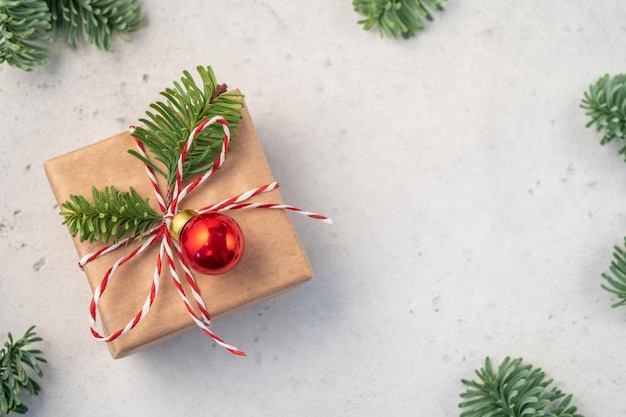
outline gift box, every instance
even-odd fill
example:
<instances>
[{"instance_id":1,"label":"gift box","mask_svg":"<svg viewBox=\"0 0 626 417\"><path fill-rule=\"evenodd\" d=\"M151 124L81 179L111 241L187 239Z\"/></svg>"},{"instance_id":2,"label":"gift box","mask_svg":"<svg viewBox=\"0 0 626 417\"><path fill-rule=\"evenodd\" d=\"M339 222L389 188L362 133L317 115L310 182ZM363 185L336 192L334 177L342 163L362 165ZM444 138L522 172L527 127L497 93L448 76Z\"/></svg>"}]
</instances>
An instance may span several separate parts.
<instances>
[{"instance_id":1,"label":"gift box","mask_svg":"<svg viewBox=\"0 0 626 417\"><path fill-rule=\"evenodd\" d=\"M240 225L245 237L245 249L242 259L234 269L222 275L210 276L193 273L211 318L215 319L277 295L309 280L312 276L312 270L304 250L285 210L253 209L228 212ZM160 212L143 164L126 151L135 147L131 133L125 132L45 162L45 170L59 206L73 195L90 196L92 185L101 190L112 185L119 191L127 191L132 186L143 198L148 198L155 211ZM249 113L245 104L241 111L242 119L236 129L224 165L210 177L208 181L189 194L181 204L181 209L194 209L212 204L274 181ZM107 344L113 358L120 358L169 339L195 326L172 281L170 272L164 268L160 282L160 288L146 317L131 331ZM109 334L125 326L140 310L150 290L159 245L153 245L120 268L99 301L99 315L104 333ZM92 291L96 289L107 271L117 259L133 250L138 243L132 243L85 265L84 271ZM81 242L77 236L72 239L80 258L105 246L102 242ZM250 202L282 203L278 190L251 197ZM179 263L176 270L180 276L184 276ZM182 282L186 292L190 293L189 284ZM159 177L161 191L167 185ZM87 315L88 300L84 300Z\"/></svg>"}]
</instances>

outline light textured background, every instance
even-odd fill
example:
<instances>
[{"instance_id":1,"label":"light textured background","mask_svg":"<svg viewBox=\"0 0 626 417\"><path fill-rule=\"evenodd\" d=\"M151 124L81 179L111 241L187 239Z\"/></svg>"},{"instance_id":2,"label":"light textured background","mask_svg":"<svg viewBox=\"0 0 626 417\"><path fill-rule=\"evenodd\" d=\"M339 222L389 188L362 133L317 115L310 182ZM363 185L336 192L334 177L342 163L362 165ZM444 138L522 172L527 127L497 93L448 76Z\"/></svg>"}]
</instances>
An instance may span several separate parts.
<instances>
[{"instance_id":1,"label":"light textured background","mask_svg":"<svg viewBox=\"0 0 626 417\"><path fill-rule=\"evenodd\" d=\"M146 23L129 44L116 40L114 53L104 53L86 45L73 52L57 41L50 62L30 73L0 66L0 192L0 339L9 329L19 336L31 324L37 324L49 363L44 366L43 393L27 400L32 416L88 415L109 416L365 416L457 416L461 378L470 378L489 354L497 363L509 354L543 368L562 390L574 394L580 412L587 416L626 416L626 309L611 309L612 297L600 288L600 274L608 268L612 249L626 234L626 167L615 146L599 147L600 134L584 127L587 119L579 106L584 90L601 75L623 72L626 6L616 1L450 1L427 30L412 40L389 40L361 30L350 1L200 1L144 1ZM158 92L198 64L213 65L219 80L243 91L274 173L287 202L334 217L334 227L293 217L316 273L314 280L293 292L217 322L213 329L249 354L244 360L217 348L199 330L117 362L88 333L87 309L90 293L43 172L44 160L118 133L141 117Z\"/></svg>"}]
</instances>

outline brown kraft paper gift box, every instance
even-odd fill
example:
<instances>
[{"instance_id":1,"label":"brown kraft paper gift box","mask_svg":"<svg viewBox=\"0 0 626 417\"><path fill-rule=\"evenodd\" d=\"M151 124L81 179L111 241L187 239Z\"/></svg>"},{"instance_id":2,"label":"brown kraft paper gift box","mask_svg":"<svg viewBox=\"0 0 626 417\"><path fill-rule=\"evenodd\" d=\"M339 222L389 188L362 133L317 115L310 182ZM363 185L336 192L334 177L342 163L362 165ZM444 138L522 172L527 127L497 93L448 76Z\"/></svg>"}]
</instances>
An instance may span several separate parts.
<instances>
[{"instance_id":1,"label":"brown kraft paper gift box","mask_svg":"<svg viewBox=\"0 0 626 417\"><path fill-rule=\"evenodd\" d=\"M287 290L310 279L313 274L307 256L286 212L275 209L250 209L226 212L240 224L245 237L245 250L242 259L234 269L222 275L210 276L194 273L195 277L208 310L213 319L249 306ZM113 185L117 191L127 191L131 186L144 198L149 198L153 210L160 212L143 164L126 151L135 147L131 133L123 133L45 162L45 170L59 206L73 195L82 195L90 199L92 185L100 190ZM242 119L233 133L233 138L224 165L203 184L192 192L183 201L179 209L195 209L212 204L274 181L246 105L241 109ZM161 342L196 327L180 298L167 268L163 268L159 289L153 304L145 319L128 333L107 344L113 358L120 358ZM99 315L104 333L108 335L125 326L141 308L150 290L159 245L155 244L121 267L108 286L99 303ZM99 285L106 272L117 259L134 249L135 243L88 263L84 270L92 291ZM104 246L102 242L80 242L78 236L73 238L79 258ZM249 202L282 203L278 190L252 197ZM182 280L187 296L192 300L190 289L178 264L177 271ZM86 318L88 313L89 300L84 300ZM213 342L207 335L207 346ZM238 341L228 340L236 346ZM165 186L159 178L161 189Z\"/></svg>"}]
</instances>

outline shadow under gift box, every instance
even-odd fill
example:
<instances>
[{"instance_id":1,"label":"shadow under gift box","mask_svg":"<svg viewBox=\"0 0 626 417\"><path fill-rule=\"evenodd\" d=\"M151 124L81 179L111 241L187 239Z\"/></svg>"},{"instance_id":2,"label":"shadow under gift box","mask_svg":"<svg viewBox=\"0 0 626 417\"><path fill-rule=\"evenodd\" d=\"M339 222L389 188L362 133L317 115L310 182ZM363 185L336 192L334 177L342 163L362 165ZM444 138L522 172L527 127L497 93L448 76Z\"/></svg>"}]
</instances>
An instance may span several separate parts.
<instances>
[{"instance_id":1,"label":"shadow under gift box","mask_svg":"<svg viewBox=\"0 0 626 417\"><path fill-rule=\"evenodd\" d=\"M312 270L305 252L286 212L278 209L249 209L229 211L225 213L235 219L243 229L246 245L242 259L234 269L222 275L209 276L193 272L212 320L280 294L312 278ZM73 195L82 195L91 199L92 185L100 190L113 185L117 191L127 191L132 186L144 199L148 197L154 210L160 212L143 164L126 150L136 148L130 133L122 133L110 138L45 162L45 171L59 206ZM241 122L233 132L233 138L223 166L202 185L190 193L181 204L180 209L195 209L213 204L274 181L247 108L244 103ZM131 331L107 344L113 358L120 358L165 341L185 331L197 328L178 293L168 270L164 265L159 289L153 304L146 317ZM147 250L120 267L99 301L99 315L104 333L108 335L124 327L141 309L150 289L160 243L156 243ZM92 292L116 260L136 248L137 242L88 263L84 270ZM107 245L100 242L81 242L76 236L73 240L80 258ZM254 197L247 202L283 203L279 193L275 190ZM195 304L182 270L177 260L177 270L189 299ZM83 300L85 307L85 318L88 317L89 300ZM158 178L162 193L166 185L163 179ZM213 342L207 335L207 345ZM238 341L228 341L236 345Z\"/></svg>"}]
</instances>

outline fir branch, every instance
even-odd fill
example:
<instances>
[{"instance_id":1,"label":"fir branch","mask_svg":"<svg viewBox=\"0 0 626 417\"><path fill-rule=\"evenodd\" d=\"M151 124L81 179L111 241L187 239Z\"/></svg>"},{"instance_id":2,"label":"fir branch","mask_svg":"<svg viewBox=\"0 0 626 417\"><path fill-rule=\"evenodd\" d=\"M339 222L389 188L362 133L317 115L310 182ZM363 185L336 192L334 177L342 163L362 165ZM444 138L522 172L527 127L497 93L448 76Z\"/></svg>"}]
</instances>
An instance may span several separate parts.
<instances>
[{"instance_id":1,"label":"fir branch","mask_svg":"<svg viewBox=\"0 0 626 417\"><path fill-rule=\"evenodd\" d=\"M606 282L602 284L602 288L617 296L621 300L611 305L614 307L622 306L626 305L626 252L618 246L614 246L613 259L609 268L610 273L603 273L602 276Z\"/></svg>"},{"instance_id":2,"label":"fir branch","mask_svg":"<svg viewBox=\"0 0 626 417\"><path fill-rule=\"evenodd\" d=\"M133 150L128 151L167 179L171 190L175 181L177 163L183 147L190 133L201 121L221 114L229 123L231 130L236 127L241 117L239 110L243 107L240 94L225 93L226 85L218 85L211 67L197 67L203 83L202 88L197 85L189 72L185 71L180 83L174 82L174 88L169 88L160 94L168 99L168 103L158 102L149 105L156 113L147 112L149 119L140 119L147 127L137 127L132 134L154 155L155 159L165 165L165 171L153 161L148 160ZM112 238L116 243L125 236L140 237L145 235L158 223L163 221L162 216L156 213L149 205L147 199L143 200L131 186L130 192L117 192L112 186L100 191L92 187L92 202L81 196L72 195L62 206L66 211L61 212L72 236L78 236L81 241L90 241L101 240L106 243ZM221 127L217 129L211 126L198 134L183 166L184 178L204 172L212 167L223 143L223 133Z\"/></svg>"},{"instance_id":3,"label":"fir branch","mask_svg":"<svg viewBox=\"0 0 626 417\"><path fill-rule=\"evenodd\" d=\"M41 44L49 43L53 40L43 32L51 28L50 21L51 17L45 0L0 0L0 64L6 61L10 65L30 72L35 66L44 64L50 56L50 50Z\"/></svg>"},{"instance_id":4,"label":"fir branch","mask_svg":"<svg viewBox=\"0 0 626 417\"><path fill-rule=\"evenodd\" d=\"M226 93L226 84L218 85L212 67L197 66L202 83L199 87L189 72L184 70L180 83L175 81L173 86L160 93L168 102L157 102L150 105L151 111L146 112L148 118L139 119L146 127L137 127L132 134L165 166L165 171L151 161L147 160L134 151L129 152L151 166L156 171L165 177L171 191L175 182L177 162L190 132L203 120L221 115L228 121L231 131L236 128L241 118L240 110L243 106L241 100L243 96L239 94ZM183 179L210 170L221 149L223 141L222 127L214 125L204 130L197 136L183 165Z\"/></svg>"},{"instance_id":5,"label":"fir branch","mask_svg":"<svg viewBox=\"0 0 626 417\"><path fill-rule=\"evenodd\" d=\"M424 18L429 21L433 21L433 16L429 9L443 11L443 0L353 0L355 11L365 15L366 19L361 20L357 23L363 24L365 30L369 30L377 24L381 36L387 36L393 38L397 38L402 37L406 39L415 36L418 31L423 30L425 26L423 20Z\"/></svg>"},{"instance_id":6,"label":"fir branch","mask_svg":"<svg viewBox=\"0 0 626 417\"><path fill-rule=\"evenodd\" d=\"M118 34L125 41L129 40L127 34L138 29L143 22L141 9L136 0L47 0L52 16L52 20L56 29L57 36L64 38L70 47L75 47L84 39L102 49L108 51L112 51L112 41L114 34Z\"/></svg>"},{"instance_id":7,"label":"fir branch","mask_svg":"<svg viewBox=\"0 0 626 417\"><path fill-rule=\"evenodd\" d=\"M22 338L14 342L11 333L8 333L8 341L4 343L4 348L0 349L0 375L2 382L2 388L0 392L0 414L15 412L19 414L27 413L28 409L22 402L21 393L22 389L26 390L32 395L37 395L41 389L40 385L26 373L28 367L38 376L42 378L43 374L38 362L44 363L48 362L39 354L43 353L37 349L25 349L26 346L32 343L39 342L43 338L36 336L34 330L35 326L31 326L26 332Z\"/></svg>"},{"instance_id":8,"label":"fir branch","mask_svg":"<svg viewBox=\"0 0 626 417\"><path fill-rule=\"evenodd\" d=\"M479 381L462 380L463 384L469 388L461 396L465 401L458 406L466 410L461 413L461 417L583 417L576 413L577 408L571 405L572 395L566 395L555 387L547 388L552 384L552 380L545 380L545 373L540 369L533 369L531 365L521 365L522 358L511 360L507 357L498 368L497 372L493 371L490 359L486 358L485 367L476 371Z\"/></svg>"},{"instance_id":9,"label":"fir branch","mask_svg":"<svg viewBox=\"0 0 626 417\"><path fill-rule=\"evenodd\" d=\"M580 106L591 119L585 127L595 126L598 132L604 131L604 135L600 142L603 146L617 138L621 143L621 147L618 153L626 156L626 74L619 74L611 77L607 74L596 81L585 94ZM619 247L614 246L613 259L609 268L609 273L603 273L602 277L606 281L600 286L607 291L617 296L620 300L612 305L616 307L626 305L626 252Z\"/></svg>"},{"instance_id":10,"label":"fir branch","mask_svg":"<svg viewBox=\"0 0 626 417\"><path fill-rule=\"evenodd\" d=\"M598 132L604 131L604 135L600 143L603 145L608 143L617 138L623 143L619 153L626 156L626 74L621 74L611 77L608 74L602 77L589 87L589 91L585 93L580 107L586 110L586 114L592 119L586 125L587 128L595 125Z\"/></svg>"},{"instance_id":11,"label":"fir branch","mask_svg":"<svg viewBox=\"0 0 626 417\"><path fill-rule=\"evenodd\" d=\"M148 204L148 199L144 199L131 187L129 192L118 192L113 186L105 188L103 193L92 186L92 203L82 196L71 195L69 200L61 205L66 211L59 213L66 218L63 224L67 225L72 236L79 235L80 241L90 241L101 240L106 243L112 238L116 243L125 236L144 236L157 223L162 222L162 216L156 213Z\"/></svg>"}]
</instances>

